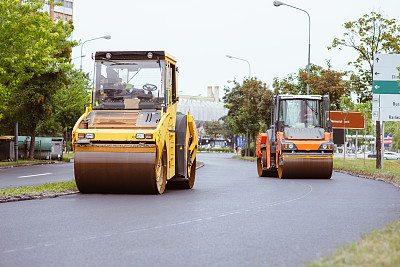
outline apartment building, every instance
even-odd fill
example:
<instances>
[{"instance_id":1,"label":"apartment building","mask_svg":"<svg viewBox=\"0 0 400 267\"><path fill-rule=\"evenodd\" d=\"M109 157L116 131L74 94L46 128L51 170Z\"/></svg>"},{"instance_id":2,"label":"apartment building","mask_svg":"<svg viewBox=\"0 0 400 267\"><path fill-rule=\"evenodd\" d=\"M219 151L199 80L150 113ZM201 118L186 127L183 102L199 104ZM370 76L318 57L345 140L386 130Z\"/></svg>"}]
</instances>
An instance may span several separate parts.
<instances>
[{"instance_id":1,"label":"apartment building","mask_svg":"<svg viewBox=\"0 0 400 267\"><path fill-rule=\"evenodd\" d=\"M48 12L49 13L52 20L62 20L65 22L69 21L73 19L73 0L53 0L51 4L44 4L42 11ZM25 1L21 0L20 2L22 3ZM55 5L54 3L59 3Z\"/></svg>"},{"instance_id":2,"label":"apartment building","mask_svg":"<svg viewBox=\"0 0 400 267\"><path fill-rule=\"evenodd\" d=\"M73 16L73 0L54 0L53 3L59 3L59 5L50 4L45 4L43 8L43 10L49 13L51 17L51 19L56 19L66 21L72 20Z\"/></svg>"}]
</instances>

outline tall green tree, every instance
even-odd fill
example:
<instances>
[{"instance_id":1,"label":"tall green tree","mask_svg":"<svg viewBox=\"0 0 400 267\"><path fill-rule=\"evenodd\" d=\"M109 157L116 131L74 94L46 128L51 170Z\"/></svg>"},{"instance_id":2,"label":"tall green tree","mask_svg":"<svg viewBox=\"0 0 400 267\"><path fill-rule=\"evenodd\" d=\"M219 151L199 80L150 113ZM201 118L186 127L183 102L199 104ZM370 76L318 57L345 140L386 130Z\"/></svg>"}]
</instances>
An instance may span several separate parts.
<instances>
[{"instance_id":1,"label":"tall green tree","mask_svg":"<svg viewBox=\"0 0 400 267\"><path fill-rule=\"evenodd\" d=\"M374 55L378 53L400 53L400 27L395 19L389 19L380 13L372 12L355 21L351 21L344 24L345 32L342 38L333 38L332 46L327 49L336 48L350 48L354 50L358 53L358 57L347 63L354 67L359 78L354 77L353 84L355 84L356 92L360 102L372 101L372 91L373 63ZM381 169L381 145L380 138L377 138L376 144L377 154L377 160L376 167ZM376 136L381 136L380 123L378 120L376 126Z\"/></svg>"},{"instance_id":2,"label":"tall green tree","mask_svg":"<svg viewBox=\"0 0 400 267\"><path fill-rule=\"evenodd\" d=\"M229 109L228 113L229 121L231 121L233 125L233 132L242 135L249 134L254 141L261 129L265 129L270 125L271 107L273 92L263 83L256 78L252 78L244 81L243 84L235 83L234 88L225 88L225 94L223 98L225 103L225 107Z\"/></svg>"},{"instance_id":3,"label":"tall green tree","mask_svg":"<svg viewBox=\"0 0 400 267\"><path fill-rule=\"evenodd\" d=\"M87 74L79 70L73 69L67 76L67 84L61 87L52 97L52 108L53 112L50 118L46 118L46 120L42 120L37 127L37 133L44 135L53 135L51 136L61 135L65 129L71 130L84 110L85 103L90 102L90 97L91 83Z\"/></svg>"},{"instance_id":4,"label":"tall green tree","mask_svg":"<svg viewBox=\"0 0 400 267\"><path fill-rule=\"evenodd\" d=\"M5 98L0 100L0 120L3 120L6 113L8 120L21 123L31 137L30 157L33 157L36 128L39 122L48 119L53 112L51 100L54 94L68 82L66 76L72 67L70 63L70 54L76 42L69 40L73 29L72 24L52 21L48 13L41 11L44 1L34 0L23 1L23 5L17 0L2 0L0 4L0 57L0 88Z\"/></svg>"},{"instance_id":5,"label":"tall green tree","mask_svg":"<svg viewBox=\"0 0 400 267\"><path fill-rule=\"evenodd\" d=\"M216 139L218 135L220 135L222 131L222 124L218 121L208 121L206 122L205 122L204 126L206 134L206 138L207 137L211 138Z\"/></svg>"},{"instance_id":6,"label":"tall green tree","mask_svg":"<svg viewBox=\"0 0 400 267\"><path fill-rule=\"evenodd\" d=\"M331 105L332 109L337 110L340 108L340 103L339 99L343 96L349 96L351 92L350 89L350 82L345 79L347 72L341 72L333 70L331 64L327 61L328 68L325 69L322 67L311 63L309 80L310 90L310 94L321 95L330 94ZM280 80L278 78L274 78L273 86L276 92L283 94L301 95L306 93L307 69L303 68L304 69L299 69L298 73L292 73Z\"/></svg>"}]
</instances>

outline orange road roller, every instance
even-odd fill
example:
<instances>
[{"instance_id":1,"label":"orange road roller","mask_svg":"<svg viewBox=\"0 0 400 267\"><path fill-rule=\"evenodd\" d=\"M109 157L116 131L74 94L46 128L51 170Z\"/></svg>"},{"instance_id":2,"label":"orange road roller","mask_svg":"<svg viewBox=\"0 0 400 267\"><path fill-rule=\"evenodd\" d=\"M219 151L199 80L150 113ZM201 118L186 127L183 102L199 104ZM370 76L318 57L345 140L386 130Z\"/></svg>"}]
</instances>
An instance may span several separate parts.
<instances>
[{"instance_id":1,"label":"orange road roller","mask_svg":"<svg viewBox=\"0 0 400 267\"><path fill-rule=\"evenodd\" d=\"M95 53L94 80L90 105L76 123L73 129L73 147L75 154L74 165L75 179L78 189L83 193L146 193L163 194L167 183L178 183L181 187L189 189L193 187L195 178L198 137L194 119L188 112L184 115L177 115L177 69L175 59L163 51L104 51Z\"/></svg>"},{"instance_id":2,"label":"orange road roller","mask_svg":"<svg viewBox=\"0 0 400 267\"><path fill-rule=\"evenodd\" d=\"M332 124L329 117L330 111L330 102L328 94L324 96L314 95L276 95L273 101L273 121L269 130L265 133L258 134L256 151L257 161L257 170L259 176L273 176L281 178L305 178L330 179L332 174L334 146L332 135Z\"/></svg>"}]
</instances>

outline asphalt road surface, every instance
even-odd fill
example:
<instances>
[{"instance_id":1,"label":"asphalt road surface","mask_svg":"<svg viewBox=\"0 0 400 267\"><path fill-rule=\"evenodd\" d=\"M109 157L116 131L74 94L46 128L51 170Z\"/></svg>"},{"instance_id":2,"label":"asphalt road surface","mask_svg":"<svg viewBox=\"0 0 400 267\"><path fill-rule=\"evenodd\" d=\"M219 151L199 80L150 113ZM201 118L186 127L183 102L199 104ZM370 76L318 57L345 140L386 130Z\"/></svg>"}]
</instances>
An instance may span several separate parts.
<instances>
[{"instance_id":1,"label":"asphalt road surface","mask_svg":"<svg viewBox=\"0 0 400 267\"><path fill-rule=\"evenodd\" d=\"M77 194L57 198L6 203L0 204L1 221L0 266L208 266L298 266L328 254L344 245L357 240L363 235L398 218L400 213L400 189L383 182L359 178L335 172L331 180L280 180L276 178L261 178L257 176L256 163L232 159L231 155L201 153L197 159L207 164L198 170L194 190L168 190L162 195L89 195Z\"/></svg>"},{"instance_id":2,"label":"asphalt road surface","mask_svg":"<svg viewBox=\"0 0 400 267\"><path fill-rule=\"evenodd\" d=\"M3 189L11 187L29 186L38 185L49 183L70 181L74 179L74 174L73 163L57 163L53 164L49 164L26 166L22 166L11 168L0 168L0 189Z\"/></svg>"}]
</instances>

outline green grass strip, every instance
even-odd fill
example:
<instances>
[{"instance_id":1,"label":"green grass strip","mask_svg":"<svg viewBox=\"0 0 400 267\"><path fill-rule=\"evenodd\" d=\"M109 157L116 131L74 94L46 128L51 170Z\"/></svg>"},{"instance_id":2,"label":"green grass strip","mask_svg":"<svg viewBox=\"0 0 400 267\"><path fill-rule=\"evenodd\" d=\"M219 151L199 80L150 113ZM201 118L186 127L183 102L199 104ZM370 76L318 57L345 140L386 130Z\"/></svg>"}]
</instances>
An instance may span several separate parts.
<instances>
[{"instance_id":1,"label":"green grass strip","mask_svg":"<svg viewBox=\"0 0 400 267\"><path fill-rule=\"evenodd\" d=\"M357 160L357 165L355 165L355 158L349 158L345 159L345 162L343 166L343 158L334 158L334 169L339 170L343 170L348 171L354 174L365 175L373 177L376 177L396 179L400 180L400 160L384 160L384 169L376 169L376 159L366 159L364 167L364 159L362 158Z\"/></svg>"},{"instance_id":2,"label":"green grass strip","mask_svg":"<svg viewBox=\"0 0 400 267\"><path fill-rule=\"evenodd\" d=\"M9 161L0 161L0 167L5 166L15 165L37 163L47 163L50 161L48 160L18 160L17 162Z\"/></svg>"},{"instance_id":3,"label":"green grass strip","mask_svg":"<svg viewBox=\"0 0 400 267\"><path fill-rule=\"evenodd\" d=\"M66 192L78 190L77 189L75 181L74 179L73 181L54 183L45 184L36 186L24 187L19 187L3 189L0 189L0 198L3 196L7 197L8 196L34 195L51 192L56 193Z\"/></svg>"},{"instance_id":4,"label":"green grass strip","mask_svg":"<svg viewBox=\"0 0 400 267\"><path fill-rule=\"evenodd\" d=\"M389 224L384 228L380 230L375 230L358 241L342 248L327 257L305 266L310 267L320 267L343 266L400 266L400 220Z\"/></svg>"}]
</instances>

